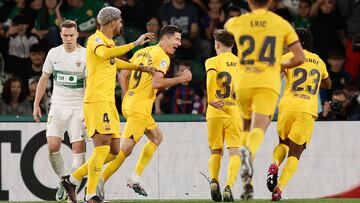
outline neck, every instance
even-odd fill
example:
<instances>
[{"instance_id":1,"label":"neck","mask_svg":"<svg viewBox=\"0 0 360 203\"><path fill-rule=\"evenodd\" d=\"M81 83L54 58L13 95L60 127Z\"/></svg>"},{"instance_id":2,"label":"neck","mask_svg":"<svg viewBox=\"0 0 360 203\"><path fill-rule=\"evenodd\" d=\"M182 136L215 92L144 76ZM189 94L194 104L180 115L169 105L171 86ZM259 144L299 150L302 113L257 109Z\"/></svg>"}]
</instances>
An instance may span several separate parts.
<instances>
[{"instance_id":1,"label":"neck","mask_svg":"<svg viewBox=\"0 0 360 203\"><path fill-rule=\"evenodd\" d=\"M231 54L231 51L232 53L231 48L223 47L216 50L217 55L221 55L219 54L230 52Z\"/></svg>"},{"instance_id":2,"label":"neck","mask_svg":"<svg viewBox=\"0 0 360 203\"><path fill-rule=\"evenodd\" d=\"M18 103L18 96L13 96L11 99L11 100L10 104L13 105Z\"/></svg>"},{"instance_id":3,"label":"neck","mask_svg":"<svg viewBox=\"0 0 360 203\"><path fill-rule=\"evenodd\" d=\"M167 54L165 47L164 42L160 40L158 44L159 44L159 45L164 51L168 56L169 54L168 52Z\"/></svg>"},{"instance_id":4,"label":"neck","mask_svg":"<svg viewBox=\"0 0 360 203\"><path fill-rule=\"evenodd\" d=\"M185 5L185 1L180 3L181 2L172 1L173 6L177 9L180 9L184 8Z\"/></svg>"},{"instance_id":5,"label":"neck","mask_svg":"<svg viewBox=\"0 0 360 203\"><path fill-rule=\"evenodd\" d=\"M71 46L64 46L65 51L68 52L72 52L76 50L78 46L76 43L75 45Z\"/></svg>"},{"instance_id":6,"label":"neck","mask_svg":"<svg viewBox=\"0 0 360 203\"><path fill-rule=\"evenodd\" d=\"M101 25L100 30L108 39L112 39L114 36L112 30L110 29L106 26L102 26Z\"/></svg>"},{"instance_id":7,"label":"neck","mask_svg":"<svg viewBox=\"0 0 360 203\"><path fill-rule=\"evenodd\" d=\"M54 14L55 13L55 9L50 9L49 7L48 12L50 14Z\"/></svg>"},{"instance_id":8,"label":"neck","mask_svg":"<svg viewBox=\"0 0 360 203\"><path fill-rule=\"evenodd\" d=\"M43 66L39 65L32 64L32 69L36 72L38 72L42 71L42 67Z\"/></svg>"}]
</instances>

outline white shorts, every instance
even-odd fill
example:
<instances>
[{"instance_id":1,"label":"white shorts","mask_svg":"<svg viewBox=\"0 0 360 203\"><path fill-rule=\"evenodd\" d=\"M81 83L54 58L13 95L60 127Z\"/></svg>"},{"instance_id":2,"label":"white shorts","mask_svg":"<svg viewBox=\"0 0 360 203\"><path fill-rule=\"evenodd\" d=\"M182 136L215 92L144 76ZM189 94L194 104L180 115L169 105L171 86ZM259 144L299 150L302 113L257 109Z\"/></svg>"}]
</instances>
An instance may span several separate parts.
<instances>
[{"instance_id":1,"label":"white shorts","mask_svg":"<svg viewBox=\"0 0 360 203\"><path fill-rule=\"evenodd\" d=\"M67 131L70 139L70 143L81 141L85 141L86 138L84 126L84 118L82 109L69 109L51 108L48 115L46 136L53 136L58 137L64 140L64 135L65 131Z\"/></svg>"}]
</instances>

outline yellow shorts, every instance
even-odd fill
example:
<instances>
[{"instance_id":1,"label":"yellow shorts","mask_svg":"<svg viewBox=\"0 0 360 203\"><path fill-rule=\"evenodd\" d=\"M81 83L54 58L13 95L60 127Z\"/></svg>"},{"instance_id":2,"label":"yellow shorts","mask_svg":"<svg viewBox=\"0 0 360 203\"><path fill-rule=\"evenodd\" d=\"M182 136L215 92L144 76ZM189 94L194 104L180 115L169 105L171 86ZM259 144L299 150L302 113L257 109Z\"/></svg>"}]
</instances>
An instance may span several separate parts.
<instances>
[{"instance_id":1,"label":"yellow shorts","mask_svg":"<svg viewBox=\"0 0 360 203\"><path fill-rule=\"evenodd\" d=\"M229 148L236 147L236 148L240 147L241 125L241 120L236 118L212 118L207 120L208 130L208 140L209 148L212 149L223 149L224 143L224 139L226 142L226 147Z\"/></svg>"},{"instance_id":2,"label":"yellow shorts","mask_svg":"<svg viewBox=\"0 0 360 203\"><path fill-rule=\"evenodd\" d=\"M88 135L91 137L97 132L101 134L112 134L111 138L120 138L120 120L118 112L116 107L114 103L106 102L94 102L92 103L84 103L84 117Z\"/></svg>"},{"instance_id":3,"label":"yellow shorts","mask_svg":"<svg viewBox=\"0 0 360 203\"><path fill-rule=\"evenodd\" d=\"M238 103L242 117L246 119L251 119L252 113L254 112L259 114L272 116L274 113L278 100L279 96L274 90L266 88L249 88L245 89L239 89L236 93Z\"/></svg>"},{"instance_id":4,"label":"yellow shorts","mask_svg":"<svg viewBox=\"0 0 360 203\"><path fill-rule=\"evenodd\" d=\"M284 140L287 138L299 145L308 144L312 135L313 127L314 129L315 118L311 114L300 112L280 112L278 118L277 126L279 137Z\"/></svg>"},{"instance_id":5,"label":"yellow shorts","mask_svg":"<svg viewBox=\"0 0 360 203\"><path fill-rule=\"evenodd\" d=\"M146 130L152 130L158 127L155 121L151 115L150 116L146 116L135 112L124 109L121 111L126 119L126 122L121 138L130 138L134 140L136 142L138 142L144 134Z\"/></svg>"}]
</instances>

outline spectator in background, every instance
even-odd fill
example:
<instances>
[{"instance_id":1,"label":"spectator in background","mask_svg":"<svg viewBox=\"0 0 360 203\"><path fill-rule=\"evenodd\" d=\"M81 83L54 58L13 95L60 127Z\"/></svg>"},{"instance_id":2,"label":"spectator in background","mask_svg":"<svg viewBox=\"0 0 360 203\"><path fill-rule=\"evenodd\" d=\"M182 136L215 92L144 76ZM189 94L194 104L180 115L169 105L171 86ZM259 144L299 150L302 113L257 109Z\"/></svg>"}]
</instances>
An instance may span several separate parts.
<instances>
[{"instance_id":1,"label":"spectator in background","mask_svg":"<svg viewBox=\"0 0 360 203\"><path fill-rule=\"evenodd\" d=\"M343 89L346 83L348 83L351 79L351 75L345 70L344 69L344 64L345 60L344 55L335 51L330 51L327 59L329 76L332 82L332 85L330 90L321 90L321 99L327 101L331 99L331 95L332 95L334 91Z\"/></svg>"},{"instance_id":2,"label":"spectator in background","mask_svg":"<svg viewBox=\"0 0 360 203\"><path fill-rule=\"evenodd\" d=\"M296 28L304 28L308 29L310 28L311 20L309 15L310 13L311 4L311 0L300 0L299 6L298 9L298 15L293 17L292 22L293 27Z\"/></svg>"},{"instance_id":3,"label":"spectator in background","mask_svg":"<svg viewBox=\"0 0 360 203\"><path fill-rule=\"evenodd\" d=\"M144 6L142 2L138 0L128 0L123 4L124 5L118 9L120 9L122 13L121 15L124 23L124 27L129 26L133 26L138 28L139 29L144 30L144 26L146 21L145 11Z\"/></svg>"},{"instance_id":4,"label":"spectator in background","mask_svg":"<svg viewBox=\"0 0 360 203\"><path fill-rule=\"evenodd\" d=\"M346 61L345 68L352 76L354 78L360 77L359 71L360 67L360 29L360 0L338 0L337 3L340 13L345 17L346 23ZM356 40L358 45L354 45Z\"/></svg>"},{"instance_id":5,"label":"spectator in background","mask_svg":"<svg viewBox=\"0 0 360 203\"><path fill-rule=\"evenodd\" d=\"M202 25L204 30L205 28L205 34L207 39L211 40L213 36L212 35L214 30L222 28L225 22L225 14L221 7L223 7L222 0L209 0L208 7L209 9L207 13L202 20Z\"/></svg>"},{"instance_id":6,"label":"spectator in background","mask_svg":"<svg viewBox=\"0 0 360 203\"><path fill-rule=\"evenodd\" d=\"M6 2L0 10L0 22L3 23L4 23L5 27L9 27L12 23L12 19L19 14L20 14L25 7L25 0L13 0Z\"/></svg>"},{"instance_id":7,"label":"spectator in background","mask_svg":"<svg viewBox=\"0 0 360 203\"><path fill-rule=\"evenodd\" d=\"M66 0L67 4L68 5L65 5L63 10L61 10L61 17L67 20L73 20L77 23L79 31L79 36L78 40L79 44L84 45L86 39L92 34L96 31L96 17L101 8L102 8L107 5L101 0ZM59 22L60 25L63 22Z\"/></svg>"},{"instance_id":8,"label":"spectator in background","mask_svg":"<svg viewBox=\"0 0 360 203\"><path fill-rule=\"evenodd\" d=\"M2 96L2 100L0 103L0 114L3 115L31 115L32 113L30 104L25 100L26 98L26 92L24 88L23 84L20 78L14 77L12 77L5 82L3 89Z\"/></svg>"},{"instance_id":9,"label":"spectator in background","mask_svg":"<svg viewBox=\"0 0 360 203\"><path fill-rule=\"evenodd\" d=\"M291 21L293 17L289 11L289 10L286 5L285 5L283 0L274 0L270 3L269 10L277 14L289 22L291 22Z\"/></svg>"},{"instance_id":10,"label":"spectator in background","mask_svg":"<svg viewBox=\"0 0 360 203\"><path fill-rule=\"evenodd\" d=\"M347 83L344 88L344 91L347 93L349 102L349 107L351 111L351 120L360 120L360 90L355 81L350 81L352 82Z\"/></svg>"},{"instance_id":11,"label":"spectator in background","mask_svg":"<svg viewBox=\"0 0 360 203\"><path fill-rule=\"evenodd\" d=\"M310 12L310 16L312 20L310 28L314 38L314 52L318 54L325 62L328 54L328 50L336 50L340 52L344 52L345 38L345 33L344 31L345 27L345 23L343 18L340 13L336 10L335 6L336 0L316 0L312 5Z\"/></svg>"},{"instance_id":12,"label":"spectator in background","mask_svg":"<svg viewBox=\"0 0 360 203\"><path fill-rule=\"evenodd\" d=\"M9 28L7 35L9 39L8 61L6 61L7 65L6 71L12 73L16 75L20 75L23 70L23 67L28 63L30 55L30 46L39 42L36 36L32 35L29 30L29 21L25 15L20 14L14 17L12 24Z\"/></svg>"},{"instance_id":13,"label":"spectator in background","mask_svg":"<svg viewBox=\"0 0 360 203\"><path fill-rule=\"evenodd\" d=\"M209 41L205 40L199 38L199 33L198 14L196 8L190 3L188 3L184 0L171 0L171 1L162 5L159 10L159 15L163 25L175 25L179 27L182 31L181 47L177 49L175 56L176 58L187 59L194 59L195 55L197 60L203 61L208 58L211 54L211 44Z\"/></svg>"},{"instance_id":14,"label":"spectator in background","mask_svg":"<svg viewBox=\"0 0 360 203\"><path fill-rule=\"evenodd\" d=\"M150 41L144 45L147 46L156 45L159 41L159 33L161 26L161 24L160 19L154 16L155 17L151 17L147 20L146 27L146 32L149 33L154 33L154 37L150 39Z\"/></svg>"},{"instance_id":15,"label":"spectator in background","mask_svg":"<svg viewBox=\"0 0 360 203\"><path fill-rule=\"evenodd\" d=\"M21 13L25 15L27 17L29 24L29 28L31 31L33 27L34 29L35 21L36 17L39 15L40 11L43 7L43 0L25 0L25 7Z\"/></svg>"},{"instance_id":16,"label":"spectator in background","mask_svg":"<svg viewBox=\"0 0 360 203\"><path fill-rule=\"evenodd\" d=\"M282 0L284 4L285 5L292 16L297 16L299 11L299 7L301 2L301 0Z\"/></svg>"},{"instance_id":17,"label":"spectator in background","mask_svg":"<svg viewBox=\"0 0 360 203\"><path fill-rule=\"evenodd\" d=\"M35 78L37 79L32 79L29 83L28 90L29 88L29 93L27 97L27 100L31 106L32 109L31 109L33 112L33 106L35 98L37 85L38 84L39 78ZM41 100L40 104L41 114L44 115L48 114L49 110L49 106L50 100L48 95L46 94L45 93Z\"/></svg>"},{"instance_id":18,"label":"spectator in background","mask_svg":"<svg viewBox=\"0 0 360 203\"><path fill-rule=\"evenodd\" d=\"M202 99L204 96L203 90L199 89L199 85L196 85L190 82L185 82L171 87L158 95L155 101L155 114L161 114L165 113L176 114L204 114L204 108ZM175 77L180 76L183 72L187 70L191 71L190 65L184 62L180 62L175 68Z\"/></svg>"},{"instance_id":19,"label":"spectator in background","mask_svg":"<svg viewBox=\"0 0 360 203\"><path fill-rule=\"evenodd\" d=\"M353 113L350 108L350 102L349 102L347 93L343 90L336 90L332 95L332 100L329 102L324 102L323 107L323 111L319 113L318 120L321 121L342 121L351 120L352 116L352 112Z\"/></svg>"},{"instance_id":20,"label":"spectator in background","mask_svg":"<svg viewBox=\"0 0 360 203\"><path fill-rule=\"evenodd\" d=\"M36 35L39 39L41 39L45 38L50 47L54 47L59 45L61 43L58 29L59 24L59 20L57 19L61 19L60 7L62 4L62 0L49 0L44 0L45 4L45 7L41 9L36 17L35 22L35 26L32 30L32 33Z\"/></svg>"},{"instance_id":21,"label":"spectator in background","mask_svg":"<svg viewBox=\"0 0 360 203\"><path fill-rule=\"evenodd\" d=\"M33 44L30 48L30 61L23 67L21 72L18 76L23 80L24 84L28 85L31 81L32 80L40 78L42 74L42 70L46 55L46 51L44 47L40 44Z\"/></svg>"},{"instance_id":22,"label":"spectator in background","mask_svg":"<svg viewBox=\"0 0 360 203\"><path fill-rule=\"evenodd\" d=\"M232 4L231 4L227 7L226 12L226 21L231 18L234 17L240 16L242 13L241 8L239 6Z\"/></svg>"}]
</instances>

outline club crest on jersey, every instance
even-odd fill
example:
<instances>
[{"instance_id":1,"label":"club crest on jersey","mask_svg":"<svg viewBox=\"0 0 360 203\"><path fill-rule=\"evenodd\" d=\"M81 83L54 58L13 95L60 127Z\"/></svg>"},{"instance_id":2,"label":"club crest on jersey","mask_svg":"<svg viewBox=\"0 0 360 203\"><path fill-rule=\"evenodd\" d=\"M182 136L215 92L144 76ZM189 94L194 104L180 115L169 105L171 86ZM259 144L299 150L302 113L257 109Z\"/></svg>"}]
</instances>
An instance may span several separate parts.
<instances>
[{"instance_id":1,"label":"club crest on jersey","mask_svg":"<svg viewBox=\"0 0 360 203\"><path fill-rule=\"evenodd\" d=\"M161 68L165 69L167 66L167 62L164 58L163 60L161 60L160 64L160 68Z\"/></svg>"},{"instance_id":2,"label":"club crest on jersey","mask_svg":"<svg viewBox=\"0 0 360 203\"><path fill-rule=\"evenodd\" d=\"M113 58L111 59L110 60L110 64L113 65L115 64L115 59Z\"/></svg>"},{"instance_id":3,"label":"club crest on jersey","mask_svg":"<svg viewBox=\"0 0 360 203\"><path fill-rule=\"evenodd\" d=\"M81 64L82 63L78 60L77 62L76 60L76 66L79 68Z\"/></svg>"}]
</instances>

